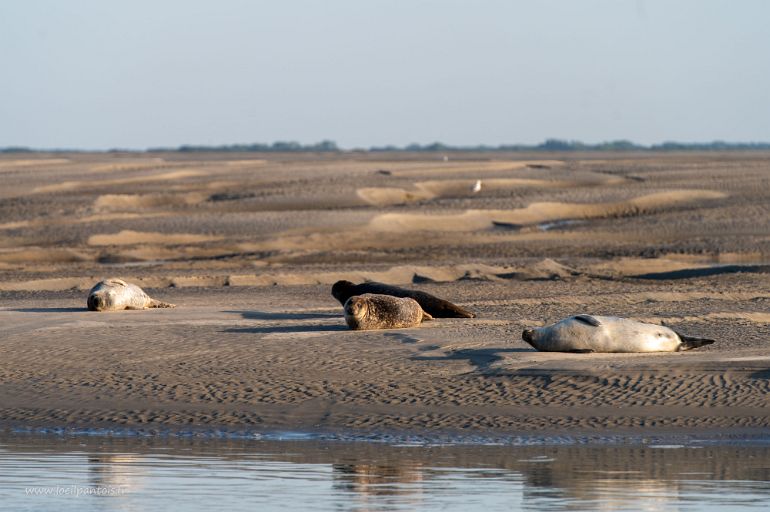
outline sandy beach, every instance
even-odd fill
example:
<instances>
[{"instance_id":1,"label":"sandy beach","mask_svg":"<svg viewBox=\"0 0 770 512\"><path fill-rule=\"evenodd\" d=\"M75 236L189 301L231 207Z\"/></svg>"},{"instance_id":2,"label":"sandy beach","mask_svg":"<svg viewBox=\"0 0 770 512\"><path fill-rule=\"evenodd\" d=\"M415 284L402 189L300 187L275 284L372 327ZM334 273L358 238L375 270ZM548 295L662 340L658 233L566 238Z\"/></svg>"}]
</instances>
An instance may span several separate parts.
<instances>
[{"instance_id":1,"label":"sandy beach","mask_svg":"<svg viewBox=\"0 0 770 512\"><path fill-rule=\"evenodd\" d=\"M144 429L228 429L351 432L446 432L471 435L558 434L770 433L770 201L770 154L752 152L695 154L451 154L448 162L433 154L29 154L0 156L0 424L4 427L132 427ZM690 352L658 354L580 354L538 353L520 339L522 328L546 324L576 313L618 315L668 325L688 334L718 339L715 344ZM439 319L411 329L350 332L329 288L338 279L383 281L430 292L478 313L475 319ZM97 313L85 310L86 291L99 280L115 276L140 285L156 298L177 304L175 309Z\"/></svg>"}]
</instances>

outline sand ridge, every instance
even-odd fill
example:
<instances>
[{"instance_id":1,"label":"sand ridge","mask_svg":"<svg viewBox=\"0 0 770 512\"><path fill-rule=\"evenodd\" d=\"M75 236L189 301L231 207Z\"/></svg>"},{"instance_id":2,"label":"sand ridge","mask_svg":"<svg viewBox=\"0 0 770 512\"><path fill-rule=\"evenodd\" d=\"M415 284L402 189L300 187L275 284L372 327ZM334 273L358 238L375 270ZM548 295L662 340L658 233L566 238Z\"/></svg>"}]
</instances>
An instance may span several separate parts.
<instances>
[{"instance_id":1,"label":"sand ridge","mask_svg":"<svg viewBox=\"0 0 770 512\"><path fill-rule=\"evenodd\" d=\"M112 234L92 235L88 240L88 245L124 245L147 244L167 244L171 245L180 244L189 244L219 240L221 237L194 234L176 233L167 233L141 232L130 230L125 230Z\"/></svg>"},{"instance_id":2,"label":"sand ridge","mask_svg":"<svg viewBox=\"0 0 770 512\"><path fill-rule=\"evenodd\" d=\"M47 193L60 192L80 189L85 188L94 188L125 185L135 183L143 183L157 181L168 181L198 176L204 174L200 171L192 170L181 170L145 176L140 176L121 178L98 180L76 181L66 181L50 185L39 186L33 189L33 193Z\"/></svg>"},{"instance_id":3,"label":"sand ridge","mask_svg":"<svg viewBox=\"0 0 770 512\"><path fill-rule=\"evenodd\" d=\"M6 160L0 159L0 173L7 169L24 168L55 165L70 163L70 160L65 158L40 158L38 159L16 159Z\"/></svg>"},{"instance_id":4,"label":"sand ridge","mask_svg":"<svg viewBox=\"0 0 770 512\"><path fill-rule=\"evenodd\" d=\"M578 219L600 217L637 215L667 207L681 207L703 200L725 198L726 194L717 191L697 190L680 190L651 194L620 202L591 204L547 202L531 204L524 208L509 211L501 210L468 210L459 214L429 215L401 213L388 213L377 216L368 224L371 229L379 231L468 231L488 229L496 223L514 226L523 226L568 219Z\"/></svg>"},{"instance_id":5,"label":"sand ridge","mask_svg":"<svg viewBox=\"0 0 770 512\"><path fill-rule=\"evenodd\" d=\"M556 160L503 161L489 161L477 162L455 161L450 160L445 162L434 162L400 165L391 171L392 175L400 177L424 177L443 176L461 174L471 174L482 177L486 174L514 171L535 167L546 168L556 167L564 165L564 161Z\"/></svg>"},{"instance_id":6,"label":"sand ridge","mask_svg":"<svg viewBox=\"0 0 770 512\"><path fill-rule=\"evenodd\" d=\"M452 179L416 182L411 189L392 187L367 187L357 189L356 194L367 203L374 206L398 205L431 200L437 198L469 197L479 193L474 191L477 180L469 179L462 180ZM578 186L607 185L619 184L625 182L625 178L607 176L600 179L564 180L550 180L526 178L495 178L479 180L480 186L483 193L532 188L565 188Z\"/></svg>"}]
</instances>

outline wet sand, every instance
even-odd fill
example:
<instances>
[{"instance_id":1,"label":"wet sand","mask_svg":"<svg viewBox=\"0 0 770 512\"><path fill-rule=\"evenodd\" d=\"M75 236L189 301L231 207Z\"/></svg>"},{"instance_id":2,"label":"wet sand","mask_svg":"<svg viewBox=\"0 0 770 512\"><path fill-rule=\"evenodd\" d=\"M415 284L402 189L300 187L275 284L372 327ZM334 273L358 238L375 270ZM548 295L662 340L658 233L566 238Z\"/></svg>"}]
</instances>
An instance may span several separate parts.
<instances>
[{"instance_id":1,"label":"wet sand","mask_svg":"<svg viewBox=\"0 0 770 512\"><path fill-rule=\"evenodd\" d=\"M462 435L568 434L767 433L770 426L770 201L770 154L670 155L454 155L448 163L429 155L122 155L2 155L0 169L0 424L6 427L133 427L145 429L228 429L351 432L450 432ZM717 338L716 344L691 352L646 355L537 353L521 340L521 330L577 313L611 314L667 324L690 335ZM447 298L479 314L476 319L441 319L413 329L369 332L349 332L329 286L338 279L369 279L404 284ZM96 313L85 311L85 291L99 279L114 276L138 283L157 299L178 304L177 309Z\"/></svg>"}]
</instances>

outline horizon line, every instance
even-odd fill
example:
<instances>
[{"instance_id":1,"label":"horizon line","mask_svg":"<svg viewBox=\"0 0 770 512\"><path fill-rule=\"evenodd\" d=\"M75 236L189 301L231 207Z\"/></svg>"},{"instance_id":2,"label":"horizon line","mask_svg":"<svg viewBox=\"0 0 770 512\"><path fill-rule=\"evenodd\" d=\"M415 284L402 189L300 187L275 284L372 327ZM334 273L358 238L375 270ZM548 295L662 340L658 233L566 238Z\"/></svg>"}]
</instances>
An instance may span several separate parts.
<instances>
[{"instance_id":1,"label":"horizon line","mask_svg":"<svg viewBox=\"0 0 770 512\"><path fill-rule=\"evenodd\" d=\"M18 145L0 147L0 153L142 153L165 152L346 152L472 152L579 151L684 151L703 150L707 151L754 150L770 150L770 142L748 141L729 142L720 140L697 142L666 141L646 145L636 143L626 139L620 139L594 143L585 143L579 140L550 138L538 144L529 144L517 143L493 145L489 144L459 145L434 142L425 144L413 143L401 146L393 144L346 148L339 147L335 142L327 139L313 144L304 144L294 141L276 141L271 144L255 142L250 143L212 144L184 144L176 146L161 146L141 148L125 148L115 147L107 149L65 148L40 148Z\"/></svg>"}]
</instances>

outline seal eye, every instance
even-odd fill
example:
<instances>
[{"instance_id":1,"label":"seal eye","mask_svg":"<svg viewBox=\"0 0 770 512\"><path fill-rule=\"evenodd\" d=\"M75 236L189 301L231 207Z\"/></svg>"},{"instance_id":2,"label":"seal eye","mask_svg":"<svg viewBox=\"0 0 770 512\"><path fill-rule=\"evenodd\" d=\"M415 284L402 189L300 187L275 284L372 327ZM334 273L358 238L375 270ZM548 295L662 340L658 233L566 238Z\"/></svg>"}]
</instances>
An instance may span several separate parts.
<instances>
[{"instance_id":1,"label":"seal eye","mask_svg":"<svg viewBox=\"0 0 770 512\"><path fill-rule=\"evenodd\" d=\"M350 305L350 310L352 314L356 315L360 313L362 309L362 305L360 301L352 301Z\"/></svg>"}]
</instances>

